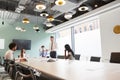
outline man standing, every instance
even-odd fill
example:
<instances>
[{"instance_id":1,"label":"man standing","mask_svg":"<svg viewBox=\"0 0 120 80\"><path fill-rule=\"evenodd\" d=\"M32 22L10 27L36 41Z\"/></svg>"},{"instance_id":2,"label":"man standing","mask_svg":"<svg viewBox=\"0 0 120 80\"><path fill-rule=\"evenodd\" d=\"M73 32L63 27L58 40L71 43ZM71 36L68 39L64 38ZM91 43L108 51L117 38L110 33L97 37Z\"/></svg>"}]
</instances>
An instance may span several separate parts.
<instances>
[{"instance_id":1,"label":"man standing","mask_svg":"<svg viewBox=\"0 0 120 80\"><path fill-rule=\"evenodd\" d=\"M52 36L50 36L50 42L51 40L50 45L50 57L52 58L56 58L57 54L56 49L57 49L57 45L55 41L54 42L54 37Z\"/></svg>"}]
</instances>

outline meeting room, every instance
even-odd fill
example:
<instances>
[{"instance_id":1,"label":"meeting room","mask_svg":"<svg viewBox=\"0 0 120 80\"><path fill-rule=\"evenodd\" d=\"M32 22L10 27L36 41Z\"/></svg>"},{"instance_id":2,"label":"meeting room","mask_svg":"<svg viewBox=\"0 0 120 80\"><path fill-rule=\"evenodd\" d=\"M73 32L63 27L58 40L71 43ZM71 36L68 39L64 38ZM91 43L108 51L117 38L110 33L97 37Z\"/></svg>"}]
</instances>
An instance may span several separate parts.
<instances>
[{"instance_id":1,"label":"meeting room","mask_svg":"<svg viewBox=\"0 0 120 80\"><path fill-rule=\"evenodd\" d=\"M120 80L120 42L119 38L120 34L120 0L0 0L0 80Z\"/></svg>"}]
</instances>

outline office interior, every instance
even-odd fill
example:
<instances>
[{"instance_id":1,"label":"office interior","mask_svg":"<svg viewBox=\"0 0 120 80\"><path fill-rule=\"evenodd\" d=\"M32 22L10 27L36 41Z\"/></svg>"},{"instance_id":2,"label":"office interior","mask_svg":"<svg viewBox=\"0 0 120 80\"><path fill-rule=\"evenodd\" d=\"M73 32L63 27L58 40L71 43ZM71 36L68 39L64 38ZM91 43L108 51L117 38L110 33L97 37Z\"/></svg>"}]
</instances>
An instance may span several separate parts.
<instances>
[{"instance_id":1,"label":"office interior","mask_svg":"<svg viewBox=\"0 0 120 80\"><path fill-rule=\"evenodd\" d=\"M80 57L79 61L83 60L84 61L89 61L91 56L101 57L100 62L110 63L110 57L112 52L120 52L120 46L119 33L115 33L114 30L115 27L118 26L120 27L120 0L100 0L98 1L103 1L107 3L107 4L86 12L84 14L78 15L76 17L63 21L58 24L55 21L52 26L48 27L47 27L45 22L46 18L41 17L40 14L43 11L36 11L35 14L23 13L22 12L9 11L9 7L8 9L2 9L2 6L6 6L7 4L8 3L10 3L10 0L6 3L6 4L2 5L1 4L0 15L0 56L4 56L5 52L9 49L8 48L9 43L13 41L13 39L30 40L31 40L31 48L30 50L26 50L26 53L30 56L28 57L37 58L39 57L39 49L41 45L45 45L45 47L49 49L50 35L54 36L58 46L58 50L57 51L58 55L60 55L64 56L64 45L69 43L75 53L80 55ZM21 3L23 2L26 6L25 2L26 1L26 3L32 1L32 2L37 1L35 2L40 1L40 0L28 0L22 1L24 0L16 0L18 3L17 7L21 1ZM70 5L67 6L71 8L71 12L73 10L77 10L77 8L72 9L71 7L72 3L77 4L72 0L67 0ZM30 23L24 23L22 22L23 18L28 18L30 21ZM27 31L24 31L16 30L16 27L20 27L25 29ZM20 50L16 50L14 56L16 57L20 54ZM79 4L83 4L80 2L88 1L90 0L74 0L79 2ZM36 24L39 26L39 30L36 30L32 28L36 25ZM42 0L40 2L44 1L48 3L46 5L50 3L46 1L48 0ZM56 8L56 5L51 8L52 9ZM15 0L11 0L11 2L15 2ZM0 2L5 2L2 0L0 0ZM63 14L65 14L65 11L63 11ZM56 19L60 19L57 16ZM64 10L65 8L62 7ZM27 12L27 11L28 10L24 11ZM106 2L108 1L109 3Z\"/></svg>"}]
</instances>

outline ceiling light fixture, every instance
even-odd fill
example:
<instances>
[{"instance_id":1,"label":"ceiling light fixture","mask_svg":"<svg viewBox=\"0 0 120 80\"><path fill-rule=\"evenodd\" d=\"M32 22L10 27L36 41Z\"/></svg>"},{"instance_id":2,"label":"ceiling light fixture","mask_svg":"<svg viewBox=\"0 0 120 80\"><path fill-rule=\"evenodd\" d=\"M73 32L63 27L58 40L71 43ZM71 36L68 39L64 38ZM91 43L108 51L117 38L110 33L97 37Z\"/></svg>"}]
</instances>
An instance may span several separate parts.
<instances>
[{"instance_id":1,"label":"ceiling light fixture","mask_svg":"<svg viewBox=\"0 0 120 80\"><path fill-rule=\"evenodd\" d=\"M30 23L29 19L27 18L25 18L21 21L24 23Z\"/></svg>"},{"instance_id":2,"label":"ceiling light fixture","mask_svg":"<svg viewBox=\"0 0 120 80\"><path fill-rule=\"evenodd\" d=\"M47 17L49 14L45 11L43 12L41 12L40 16L45 17Z\"/></svg>"},{"instance_id":3,"label":"ceiling light fixture","mask_svg":"<svg viewBox=\"0 0 120 80\"><path fill-rule=\"evenodd\" d=\"M19 27L17 26L15 29L18 31L25 32L26 31L25 28Z\"/></svg>"},{"instance_id":4,"label":"ceiling light fixture","mask_svg":"<svg viewBox=\"0 0 120 80\"><path fill-rule=\"evenodd\" d=\"M22 30L20 29L22 28L17 26L15 29L18 31Z\"/></svg>"},{"instance_id":5,"label":"ceiling light fixture","mask_svg":"<svg viewBox=\"0 0 120 80\"><path fill-rule=\"evenodd\" d=\"M82 6L77 9L80 11L87 11L89 8L86 6Z\"/></svg>"},{"instance_id":6,"label":"ceiling light fixture","mask_svg":"<svg viewBox=\"0 0 120 80\"><path fill-rule=\"evenodd\" d=\"M35 32L40 32L40 30L38 29L36 29Z\"/></svg>"},{"instance_id":7,"label":"ceiling light fixture","mask_svg":"<svg viewBox=\"0 0 120 80\"><path fill-rule=\"evenodd\" d=\"M70 19L71 19L73 14L70 12L66 13L65 12L64 18L69 20Z\"/></svg>"},{"instance_id":8,"label":"ceiling light fixture","mask_svg":"<svg viewBox=\"0 0 120 80\"><path fill-rule=\"evenodd\" d=\"M41 10L47 9L46 8L46 6L44 4L40 3L36 5L36 9Z\"/></svg>"},{"instance_id":9,"label":"ceiling light fixture","mask_svg":"<svg viewBox=\"0 0 120 80\"><path fill-rule=\"evenodd\" d=\"M25 32L26 31L25 28L21 28L21 32Z\"/></svg>"},{"instance_id":10,"label":"ceiling light fixture","mask_svg":"<svg viewBox=\"0 0 120 80\"><path fill-rule=\"evenodd\" d=\"M54 25L52 23L48 22L47 21L45 25L48 27L52 27Z\"/></svg>"},{"instance_id":11,"label":"ceiling light fixture","mask_svg":"<svg viewBox=\"0 0 120 80\"><path fill-rule=\"evenodd\" d=\"M56 0L55 3L56 5L61 6L67 3L66 2L65 0Z\"/></svg>"},{"instance_id":12,"label":"ceiling light fixture","mask_svg":"<svg viewBox=\"0 0 120 80\"><path fill-rule=\"evenodd\" d=\"M38 32L39 30L40 32L38 24L38 20L37 11L36 13L36 22L37 22L35 26L33 26L33 29Z\"/></svg>"},{"instance_id":13,"label":"ceiling light fixture","mask_svg":"<svg viewBox=\"0 0 120 80\"><path fill-rule=\"evenodd\" d=\"M36 25L32 28L35 30L39 29L40 28Z\"/></svg>"},{"instance_id":14,"label":"ceiling light fixture","mask_svg":"<svg viewBox=\"0 0 120 80\"><path fill-rule=\"evenodd\" d=\"M54 21L54 17L50 15L50 16L47 17L47 19L49 22Z\"/></svg>"}]
</instances>

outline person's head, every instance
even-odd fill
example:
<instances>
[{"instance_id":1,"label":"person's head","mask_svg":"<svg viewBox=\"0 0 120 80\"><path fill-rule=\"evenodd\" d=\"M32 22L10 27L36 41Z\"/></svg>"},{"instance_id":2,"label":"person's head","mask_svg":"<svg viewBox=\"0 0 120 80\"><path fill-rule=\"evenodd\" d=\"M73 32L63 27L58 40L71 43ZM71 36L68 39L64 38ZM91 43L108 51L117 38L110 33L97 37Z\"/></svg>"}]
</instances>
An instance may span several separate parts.
<instances>
[{"instance_id":1,"label":"person's head","mask_svg":"<svg viewBox=\"0 0 120 80\"><path fill-rule=\"evenodd\" d=\"M50 40L53 41L54 41L54 36L50 36Z\"/></svg>"},{"instance_id":2,"label":"person's head","mask_svg":"<svg viewBox=\"0 0 120 80\"><path fill-rule=\"evenodd\" d=\"M21 53L25 53L26 51L23 47L21 50Z\"/></svg>"},{"instance_id":3,"label":"person's head","mask_svg":"<svg viewBox=\"0 0 120 80\"><path fill-rule=\"evenodd\" d=\"M69 44L66 44L65 46L65 50L69 50L68 51L72 49L70 48Z\"/></svg>"},{"instance_id":4,"label":"person's head","mask_svg":"<svg viewBox=\"0 0 120 80\"><path fill-rule=\"evenodd\" d=\"M42 49L46 47L44 46L43 44L41 47Z\"/></svg>"},{"instance_id":5,"label":"person's head","mask_svg":"<svg viewBox=\"0 0 120 80\"><path fill-rule=\"evenodd\" d=\"M18 48L17 47L16 43L10 43L9 45L9 49L14 51Z\"/></svg>"}]
</instances>

